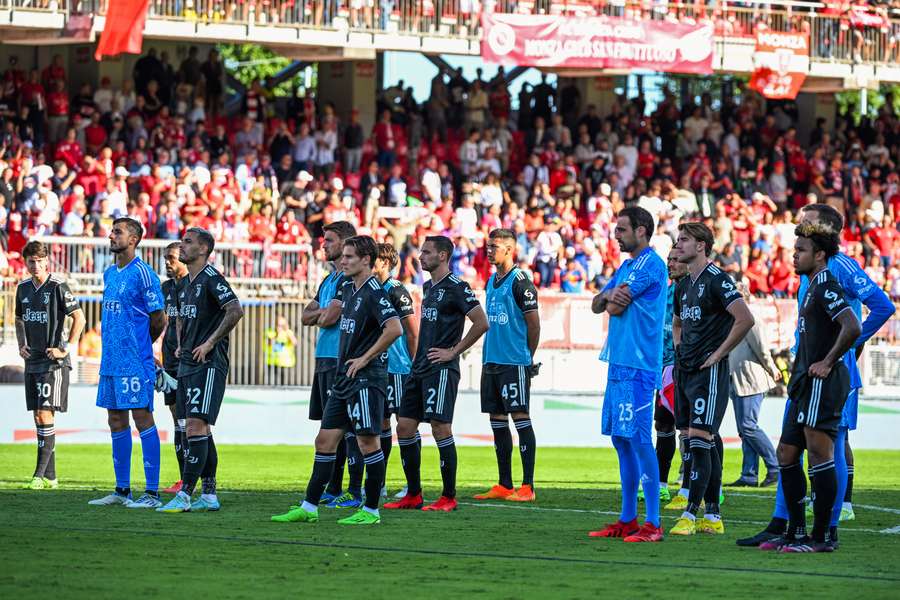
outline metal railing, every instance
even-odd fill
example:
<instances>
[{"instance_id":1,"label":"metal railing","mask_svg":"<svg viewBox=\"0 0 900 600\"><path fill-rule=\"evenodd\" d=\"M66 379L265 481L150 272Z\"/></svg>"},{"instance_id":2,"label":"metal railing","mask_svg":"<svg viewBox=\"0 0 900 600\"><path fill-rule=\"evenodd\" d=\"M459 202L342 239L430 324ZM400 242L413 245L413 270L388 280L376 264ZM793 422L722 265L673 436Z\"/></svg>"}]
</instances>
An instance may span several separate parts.
<instances>
[{"instance_id":1,"label":"metal railing","mask_svg":"<svg viewBox=\"0 0 900 600\"><path fill-rule=\"evenodd\" d=\"M210 260L236 288L252 288L255 296L278 296L285 297L308 294L320 277L322 264L313 257L310 245L300 245L221 242L217 244ZM109 248L109 241L103 238L49 236L38 238L51 246L50 271L65 273L77 291L101 290L103 271L114 263L114 257ZM138 255L158 273L165 273L164 253L171 240L147 239L142 241L138 249Z\"/></svg>"}]
</instances>

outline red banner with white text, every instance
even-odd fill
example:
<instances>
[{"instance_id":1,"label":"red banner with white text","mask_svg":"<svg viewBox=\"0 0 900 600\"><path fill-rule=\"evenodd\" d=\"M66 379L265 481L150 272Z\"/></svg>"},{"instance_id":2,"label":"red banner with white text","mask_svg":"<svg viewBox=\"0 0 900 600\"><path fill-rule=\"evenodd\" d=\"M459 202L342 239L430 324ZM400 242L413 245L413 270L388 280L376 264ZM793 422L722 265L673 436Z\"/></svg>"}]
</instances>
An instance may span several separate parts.
<instances>
[{"instance_id":1,"label":"red banner with white text","mask_svg":"<svg viewBox=\"0 0 900 600\"><path fill-rule=\"evenodd\" d=\"M750 82L750 87L770 99L795 99L802 86L809 70L809 33L785 33L766 30L758 30L756 36L756 48L754 56L754 70Z\"/></svg>"},{"instance_id":2,"label":"red banner with white text","mask_svg":"<svg viewBox=\"0 0 900 600\"><path fill-rule=\"evenodd\" d=\"M713 73L713 26L706 24L702 25L659 21L642 21L613 17L566 17L550 15L485 14L482 16L483 36L481 47L482 56L485 61L513 65L551 68L556 67L606 69L646 69L665 72L699 74Z\"/></svg>"},{"instance_id":3,"label":"red banner with white text","mask_svg":"<svg viewBox=\"0 0 900 600\"><path fill-rule=\"evenodd\" d=\"M95 59L99 61L105 56L115 56L122 53L141 54L144 28L149 4L149 0L109 0L109 4L105 18L104 28L100 36L95 52Z\"/></svg>"}]
</instances>

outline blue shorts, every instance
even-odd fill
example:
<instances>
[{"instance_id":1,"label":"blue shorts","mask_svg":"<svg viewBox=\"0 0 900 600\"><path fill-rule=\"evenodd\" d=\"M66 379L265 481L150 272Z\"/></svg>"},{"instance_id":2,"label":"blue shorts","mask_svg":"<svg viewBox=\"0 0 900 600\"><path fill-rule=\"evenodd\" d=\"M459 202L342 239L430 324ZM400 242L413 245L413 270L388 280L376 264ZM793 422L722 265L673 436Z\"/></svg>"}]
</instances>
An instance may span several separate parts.
<instances>
[{"instance_id":1,"label":"blue shorts","mask_svg":"<svg viewBox=\"0 0 900 600\"><path fill-rule=\"evenodd\" d=\"M851 431L857 428L859 388L853 388L849 394L842 410L841 422L840 422L839 428L845 428Z\"/></svg>"},{"instance_id":2,"label":"blue shorts","mask_svg":"<svg viewBox=\"0 0 900 600\"><path fill-rule=\"evenodd\" d=\"M602 434L636 439L638 443L652 443L653 439L652 435L655 395L655 374L645 370L610 365L607 386L603 404L602 417Z\"/></svg>"},{"instance_id":3,"label":"blue shorts","mask_svg":"<svg viewBox=\"0 0 900 600\"><path fill-rule=\"evenodd\" d=\"M96 406L113 410L121 410L144 409L153 410L154 388L154 381L150 378L138 376L107 376L101 375L98 387Z\"/></svg>"}]
</instances>

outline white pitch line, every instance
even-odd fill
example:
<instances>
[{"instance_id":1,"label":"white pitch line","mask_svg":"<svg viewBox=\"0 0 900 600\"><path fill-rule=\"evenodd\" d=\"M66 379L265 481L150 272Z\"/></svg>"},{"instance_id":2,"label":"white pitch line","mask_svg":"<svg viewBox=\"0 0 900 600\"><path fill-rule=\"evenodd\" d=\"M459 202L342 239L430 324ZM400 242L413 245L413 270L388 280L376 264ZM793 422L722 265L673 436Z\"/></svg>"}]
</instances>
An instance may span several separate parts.
<instances>
[{"instance_id":1,"label":"white pitch line","mask_svg":"<svg viewBox=\"0 0 900 600\"><path fill-rule=\"evenodd\" d=\"M869 510L894 514L900 514L900 509L865 504L853 503L853 506ZM728 495L731 496L746 497L768 499L774 499L774 495L753 494L737 492L729 492Z\"/></svg>"},{"instance_id":2,"label":"white pitch line","mask_svg":"<svg viewBox=\"0 0 900 600\"><path fill-rule=\"evenodd\" d=\"M885 534L900 534L900 525L899 525L892 528L887 528L880 531L880 533Z\"/></svg>"}]
</instances>

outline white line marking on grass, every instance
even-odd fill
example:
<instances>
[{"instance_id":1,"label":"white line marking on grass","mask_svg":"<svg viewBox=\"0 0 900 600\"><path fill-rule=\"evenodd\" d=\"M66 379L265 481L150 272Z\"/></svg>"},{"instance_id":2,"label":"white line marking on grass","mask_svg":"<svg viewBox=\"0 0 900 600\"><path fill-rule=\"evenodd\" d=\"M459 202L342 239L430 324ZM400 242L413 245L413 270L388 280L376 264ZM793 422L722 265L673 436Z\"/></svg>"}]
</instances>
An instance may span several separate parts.
<instances>
[{"instance_id":1,"label":"white line marking on grass","mask_svg":"<svg viewBox=\"0 0 900 600\"><path fill-rule=\"evenodd\" d=\"M900 534L900 525L899 525L892 528L887 528L880 531L880 533L885 534Z\"/></svg>"},{"instance_id":2,"label":"white line marking on grass","mask_svg":"<svg viewBox=\"0 0 900 600\"><path fill-rule=\"evenodd\" d=\"M862 508L868 510L883 512L894 514L900 514L900 509L865 504L853 503L854 507ZM726 495L731 496L770 499L774 499L774 495L753 494L736 492L730 492Z\"/></svg>"},{"instance_id":3,"label":"white line marking on grass","mask_svg":"<svg viewBox=\"0 0 900 600\"><path fill-rule=\"evenodd\" d=\"M466 506L493 508L499 508L515 510L525 510L545 512L562 512L596 514L611 516L617 516L621 513L617 511L607 511L583 509L553 508L545 507L513 505L490 503L458 502L458 504ZM851 528L841 527L840 531L882 534L889 533L896 533L900 534L900 526L897 527L898 531L892 531L862 528ZM726 518L724 520L728 523L766 526L768 521L755 521ZM661 514L661 518L672 520L677 520L680 515L671 515Z\"/></svg>"}]
</instances>

